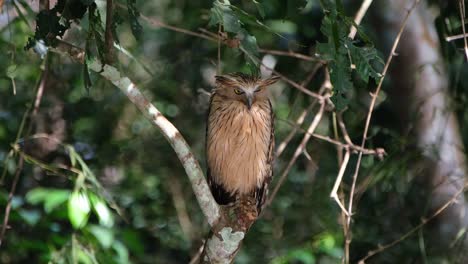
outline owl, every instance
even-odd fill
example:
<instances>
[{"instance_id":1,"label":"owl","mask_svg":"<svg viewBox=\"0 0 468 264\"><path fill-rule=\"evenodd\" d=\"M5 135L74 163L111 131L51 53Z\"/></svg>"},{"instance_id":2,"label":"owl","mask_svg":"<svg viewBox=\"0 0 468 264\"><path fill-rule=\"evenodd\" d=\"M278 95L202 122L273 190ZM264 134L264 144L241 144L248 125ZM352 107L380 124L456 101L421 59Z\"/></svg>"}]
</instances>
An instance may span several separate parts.
<instances>
[{"instance_id":1,"label":"owl","mask_svg":"<svg viewBox=\"0 0 468 264\"><path fill-rule=\"evenodd\" d=\"M233 73L220 76L216 76L216 86L211 94L206 131L207 179L213 195L218 204L223 205L233 204L241 198L251 197L255 199L257 212L259 214L265 201L268 187L272 177L274 150L274 115L268 95L268 86L276 82L279 78L275 76L265 79L240 73Z\"/></svg>"}]
</instances>

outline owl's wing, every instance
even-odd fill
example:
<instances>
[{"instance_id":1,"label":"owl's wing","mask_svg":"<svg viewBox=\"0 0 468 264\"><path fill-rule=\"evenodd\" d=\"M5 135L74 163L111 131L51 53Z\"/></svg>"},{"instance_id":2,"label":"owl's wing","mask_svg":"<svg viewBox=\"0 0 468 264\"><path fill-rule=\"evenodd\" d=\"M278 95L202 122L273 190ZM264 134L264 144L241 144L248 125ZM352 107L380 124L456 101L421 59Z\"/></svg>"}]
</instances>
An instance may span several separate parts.
<instances>
[{"instance_id":1,"label":"owl's wing","mask_svg":"<svg viewBox=\"0 0 468 264\"><path fill-rule=\"evenodd\" d=\"M207 168L207 181L213 196L218 204L223 205L229 204L235 201L236 198L234 194L227 192L223 186L215 182L215 177L211 173L210 164L206 160ZM212 92L209 103L208 113L206 118L206 122L205 145L205 154L207 150L208 141L209 123L209 119L211 112L211 108L213 99L215 95L215 92Z\"/></svg>"},{"instance_id":2,"label":"owl's wing","mask_svg":"<svg viewBox=\"0 0 468 264\"><path fill-rule=\"evenodd\" d=\"M212 193L212 194L216 201L219 205L226 205L231 204L236 201L236 195L225 190L225 189L222 185L218 184L213 180L214 178L212 177L210 169L208 165L207 172L207 176L208 184Z\"/></svg>"},{"instance_id":3,"label":"owl's wing","mask_svg":"<svg viewBox=\"0 0 468 264\"><path fill-rule=\"evenodd\" d=\"M275 118L273 109L270 101L269 101L270 121L270 139L267 158L267 167L265 172L266 174L264 178L264 182L263 182L261 187L257 189L256 193L257 201L257 211L259 215L267 199L268 193L268 187L272 179L273 174L274 152L275 145L274 130L274 118Z\"/></svg>"}]
</instances>

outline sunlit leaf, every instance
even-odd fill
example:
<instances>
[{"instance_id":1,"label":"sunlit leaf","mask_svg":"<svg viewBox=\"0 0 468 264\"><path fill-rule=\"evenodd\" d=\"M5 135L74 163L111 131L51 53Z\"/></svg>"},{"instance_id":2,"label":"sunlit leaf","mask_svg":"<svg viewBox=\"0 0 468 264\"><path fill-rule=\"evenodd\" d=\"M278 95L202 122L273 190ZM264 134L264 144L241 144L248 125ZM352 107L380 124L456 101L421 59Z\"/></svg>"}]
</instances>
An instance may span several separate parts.
<instances>
[{"instance_id":1,"label":"sunlit leaf","mask_svg":"<svg viewBox=\"0 0 468 264\"><path fill-rule=\"evenodd\" d=\"M114 220L111 211L103 200L94 194L90 193L89 195L91 202L93 208L97 215L99 219L100 224L107 227L112 227L114 223Z\"/></svg>"},{"instance_id":2,"label":"sunlit leaf","mask_svg":"<svg viewBox=\"0 0 468 264\"><path fill-rule=\"evenodd\" d=\"M77 191L72 193L68 203L68 216L72 226L76 229L82 228L86 224L90 214L91 208L89 200L87 195L82 192Z\"/></svg>"}]
</instances>

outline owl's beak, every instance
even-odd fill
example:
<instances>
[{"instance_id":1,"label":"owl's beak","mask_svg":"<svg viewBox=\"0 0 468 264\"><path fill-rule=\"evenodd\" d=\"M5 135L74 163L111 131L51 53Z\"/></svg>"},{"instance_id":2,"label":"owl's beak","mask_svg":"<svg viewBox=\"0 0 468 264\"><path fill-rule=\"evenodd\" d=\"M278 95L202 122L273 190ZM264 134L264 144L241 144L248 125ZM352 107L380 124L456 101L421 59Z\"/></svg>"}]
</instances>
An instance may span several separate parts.
<instances>
[{"instance_id":1,"label":"owl's beak","mask_svg":"<svg viewBox=\"0 0 468 264\"><path fill-rule=\"evenodd\" d=\"M252 106L253 102L253 94L247 93L246 93L247 105L248 109L250 110Z\"/></svg>"}]
</instances>

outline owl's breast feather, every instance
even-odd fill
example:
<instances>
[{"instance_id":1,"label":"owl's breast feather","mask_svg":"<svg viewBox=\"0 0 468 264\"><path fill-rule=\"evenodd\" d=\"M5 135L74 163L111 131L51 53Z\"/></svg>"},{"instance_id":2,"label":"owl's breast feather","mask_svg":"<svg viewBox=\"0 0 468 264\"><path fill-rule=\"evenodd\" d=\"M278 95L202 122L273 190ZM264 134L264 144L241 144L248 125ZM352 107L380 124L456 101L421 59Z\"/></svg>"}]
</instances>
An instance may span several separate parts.
<instances>
[{"instance_id":1,"label":"owl's breast feather","mask_svg":"<svg viewBox=\"0 0 468 264\"><path fill-rule=\"evenodd\" d=\"M227 191L231 192L248 193L261 186L269 170L268 157L268 153L271 136L271 116L268 102L254 104L249 111L241 102L235 102L228 105L212 108L209 118L207 153L208 163L214 181L222 185Z\"/></svg>"}]
</instances>

